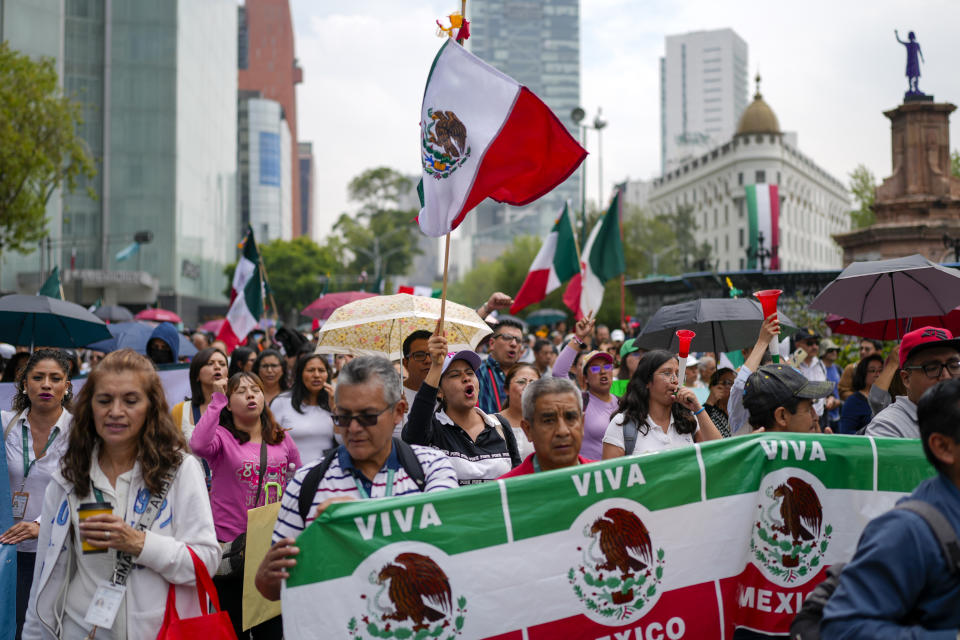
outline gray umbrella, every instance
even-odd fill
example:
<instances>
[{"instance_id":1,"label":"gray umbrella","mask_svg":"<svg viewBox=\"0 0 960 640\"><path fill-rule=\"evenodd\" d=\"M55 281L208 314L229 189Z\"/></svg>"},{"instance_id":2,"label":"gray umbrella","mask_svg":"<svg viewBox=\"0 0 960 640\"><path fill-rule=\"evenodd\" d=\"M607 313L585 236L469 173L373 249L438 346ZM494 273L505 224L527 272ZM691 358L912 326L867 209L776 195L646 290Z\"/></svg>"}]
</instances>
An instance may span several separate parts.
<instances>
[{"instance_id":1,"label":"gray umbrella","mask_svg":"<svg viewBox=\"0 0 960 640\"><path fill-rule=\"evenodd\" d=\"M895 259L852 263L834 280L823 289L810 306L813 309L836 314L862 324L879 321L921 316L945 316L960 304L960 273L932 262L923 256L917 254Z\"/></svg>"},{"instance_id":2,"label":"gray umbrella","mask_svg":"<svg viewBox=\"0 0 960 640\"><path fill-rule=\"evenodd\" d=\"M125 307L116 305L106 305L98 308L93 311L94 315L108 322L129 322L134 320L134 315L130 310Z\"/></svg>"},{"instance_id":3,"label":"gray umbrella","mask_svg":"<svg viewBox=\"0 0 960 640\"><path fill-rule=\"evenodd\" d=\"M665 349L676 353L679 343L674 332L679 329L693 330L696 334L691 344L691 351L699 352L708 351L717 353L737 350L755 345L763 320L761 305L753 299L705 298L678 304L661 307L647 323L633 344L645 349ZM782 338L796 332L796 324L781 311L779 315Z\"/></svg>"},{"instance_id":4,"label":"gray umbrella","mask_svg":"<svg viewBox=\"0 0 960 640\"><path fill-rule=\"evenodd\" d=\"M0 342L6 342L14 345L77 348L94 341L109 338L110 334L104 322L81 306L70 302L40 295L22 295L14 294L0 298Z\"/></svg>"}]
</instances>

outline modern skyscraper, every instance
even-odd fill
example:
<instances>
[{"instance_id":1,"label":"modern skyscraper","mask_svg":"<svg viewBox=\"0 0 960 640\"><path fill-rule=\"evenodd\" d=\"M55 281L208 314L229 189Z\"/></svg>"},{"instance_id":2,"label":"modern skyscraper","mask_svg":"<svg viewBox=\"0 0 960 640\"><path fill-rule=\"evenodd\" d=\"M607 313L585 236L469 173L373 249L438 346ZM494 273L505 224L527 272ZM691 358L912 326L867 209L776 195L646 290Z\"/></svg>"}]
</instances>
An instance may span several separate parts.
<instances>
[{"instance_id":1,"label":"modern skyscraper","mask_svg":"<svg viewBox=\"0 0 960 640\"><path fill-rule=\"evenodd\" d=\"M302 82L303 73L295 57L292 19L288 0L245 0L245 4L239 7L238 22L238 65L239 69L238 86L241 91L258 91L263 98L275 101L281 105L289 133L291 144L286 153L290 167L298 167L296 85ZM303 233L299 187L299 171L292 170L289 220L294 238Z\"/></svg>"},{"instance_id":2,"label":"modern skyscraper","mask_svg":"<svg viewBox=\"0 0 960 640\"><path fill-rule=\"evenodd\" d=\"M661 151L661 172L665 174L684 162L705 152L730 139L736 130L738 119L746 107L748 98L748 45L731 29L709 30L665 37L665 56L660 59Z\"/></svg>"},{"instance_id":3,"label":"modern skyscraper","mask_svg":"<svg viewBox=\"0 0 960 640\"><path fill-rule=\"evenodd\" d=\"M63 87L82 104L83 125L78 129L96 163L98 176L63 198L62 237L54 229L54 263L62 265L66 297L87 304L102 296L104 302L135 305L156 302L192 319L200 305L223 301L224 266L236 258L236 238L222 231L236 226L236 110L237 12L234 0L164 3L147 0L64 0L51 11L36 11L30 19L44 21L29 27L42 33L54 29L63 35ZM136 239L149 239L130 260L117 260L117 253ZM21 273L17 275L18 288L27 292L39 274ZM92 188L97 198L87 197L86 187Z\"/></svg>"},{"instance_id":4,"label":"modern skyscraper","mask_svg":"<svg viewBox=\"0 0 960 640\"><path fill-rule=\"evenodd\" d=\"M471 36L466 45L474 54L529 88L549 106L574 137L579 139L579 128L571 119L571 111L580 105L580 45L579 0L472 0L468 5L468 17L471 22ZM466 259L455 266L461 276L474 262L494 259L519 235L543 235L549 230L566 200L579 201L579 171L547 195L528 207L516 208L486 200L467 218L462 245L455 253Z\"/></svg>"}]
</instances>

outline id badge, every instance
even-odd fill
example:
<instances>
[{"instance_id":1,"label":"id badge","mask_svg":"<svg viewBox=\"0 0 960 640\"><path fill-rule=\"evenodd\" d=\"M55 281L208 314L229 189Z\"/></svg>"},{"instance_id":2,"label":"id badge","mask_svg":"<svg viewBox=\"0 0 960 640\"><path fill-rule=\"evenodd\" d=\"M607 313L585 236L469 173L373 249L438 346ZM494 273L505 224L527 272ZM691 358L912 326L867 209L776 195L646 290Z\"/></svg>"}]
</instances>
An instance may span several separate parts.
<instances>
[{"instance_id":1,"label":"id badge","mask_svg":"<svg viewBox=\"0 0 960 640\"><path fill-rule=\"evenodd\" d=\"M24 518L29 498L29 493L25 492L14 492L13 495L12 506L13 518L17 520L21 520Z\"/></svg>"},{"instance_id":2,"label":"id badge","mask_svg":"<svg viewBox=\"0 0 960 640\"><path fill-rule=\"evenodd\" d=\"M102 584L98 588L84 618L84 622L103 628L111 628L121 605L125 592L125 586L110 584Z\"/></svg>"}]
</instances>

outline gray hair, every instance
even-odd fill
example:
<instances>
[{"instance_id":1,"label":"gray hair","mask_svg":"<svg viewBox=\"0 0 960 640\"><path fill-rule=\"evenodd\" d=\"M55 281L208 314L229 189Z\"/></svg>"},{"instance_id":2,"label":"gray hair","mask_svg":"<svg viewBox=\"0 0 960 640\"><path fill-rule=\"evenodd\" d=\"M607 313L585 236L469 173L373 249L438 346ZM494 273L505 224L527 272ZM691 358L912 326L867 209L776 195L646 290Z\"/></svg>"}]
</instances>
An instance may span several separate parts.
<instances>
[{"instance_id":1,"label":"gray hair","mask_svg":"<svg viewBox=\"0 0 960 640\"><path fill-rule=\"evenodd\" d=\"M710 356L704 356L699 359L698 370L702 372L710 365L717 366L716 360Z\"/></svg>"},{"instance_id":2,"label":"gray hair","mask_svg":"<svg viewBox=\"0 0 960 640\"><path fill-rule=\"evenodd\" d=\"M565 377L556 377L546 376L529 383L522 394L522 418L533 425L536 400L543 395L571 393L576 397L579 409L583 412L583 402L582 393L570 379Z\"/></svg>"},{"instance_id":3,"label":"gray hair","mask_svg":"<svg viewBox=\"0 0 960 640\"><path fill-rule=\"evenodd\" d=\"M335 392L335 400L339 404L342 386L362 385L371 382L379 382L383 389L383 396L388 405L395 405L401 398L401 384L399 375L390 361L384 357L378 356L365 356L352 359L341 370L338 376Z\"/></svg>"}]
</instances>

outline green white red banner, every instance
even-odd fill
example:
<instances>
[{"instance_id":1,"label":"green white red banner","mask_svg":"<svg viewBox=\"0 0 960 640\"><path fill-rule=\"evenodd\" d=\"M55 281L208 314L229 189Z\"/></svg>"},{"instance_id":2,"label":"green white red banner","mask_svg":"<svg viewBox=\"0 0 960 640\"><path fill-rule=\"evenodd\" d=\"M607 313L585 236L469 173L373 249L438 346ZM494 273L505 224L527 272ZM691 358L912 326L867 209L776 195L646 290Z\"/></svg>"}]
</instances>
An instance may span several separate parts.
<instances>
[{"instance_id":1,"label":"green white red banner","mask_svg":"<svg viewBox=\"0 0 960 640\"><path fill-rule=\"evenodd\" d=\"M827 566L850 559L864 525L933 473L917 441L845 436L770 433L736 438L664 452L614 460L432 494L335 504L300 536L298 562L283 590L284 636L293 639L326 637L454 640L458 638L634 640L732 638L736 626L769 633L785 633L804 598L821 581Z\"/></svg>"}]
</instances>

